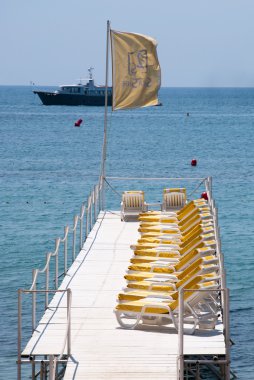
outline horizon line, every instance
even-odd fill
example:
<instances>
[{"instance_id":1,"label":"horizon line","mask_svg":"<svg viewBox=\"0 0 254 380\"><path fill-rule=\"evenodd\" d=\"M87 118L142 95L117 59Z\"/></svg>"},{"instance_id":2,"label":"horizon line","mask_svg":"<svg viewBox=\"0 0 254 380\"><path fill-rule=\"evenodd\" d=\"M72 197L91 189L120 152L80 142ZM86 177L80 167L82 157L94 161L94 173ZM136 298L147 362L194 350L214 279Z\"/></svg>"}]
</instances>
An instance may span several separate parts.
<instances>
[{"instance_id":1,"label":"horizon line","mask_svg":"<svg viewBox=\"0 0 254 380\"><path fill-rule=\"evenodd\" d=\"M160 89L169 88L175 89L180 88L184 89L189 88L215 88L213 89L220 88L226 88L224 89L231 88L240 88L238 89L245 88L254 88L254 85L246 86L241 86L235 85L227 86L223 85L219 86L199 86L201 85L194 86L190 86L186 85L188 86L161 86ZM37 84L39 85L33 84L0 84L1 87L15 87L13 86L20 87L29 87L33 88L38 87L60 87L59 85L47 84Z\"/></svg>"}]
</instances>

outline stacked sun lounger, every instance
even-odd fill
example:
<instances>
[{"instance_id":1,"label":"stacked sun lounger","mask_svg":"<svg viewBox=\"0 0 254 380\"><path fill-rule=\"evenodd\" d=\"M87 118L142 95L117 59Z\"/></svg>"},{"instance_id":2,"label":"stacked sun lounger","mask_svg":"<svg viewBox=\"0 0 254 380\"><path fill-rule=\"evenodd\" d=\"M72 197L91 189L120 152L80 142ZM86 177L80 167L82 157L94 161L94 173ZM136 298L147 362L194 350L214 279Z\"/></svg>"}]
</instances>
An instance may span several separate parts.
<instances>
[{"instance_id":1,"label":"stacked sun lounger","mask_svg":"<svg viewBox=\"0 0 254 380\"><path fill-rule=\"evenodd\" d=\"M207 202L203 199L198 199L189 202L178 211L149 211L139 214L139 231L141 235L136 244L131 246L134 253L131 259L125 278L127 282L126 288L118 295L118 304L115 309L116 316L120 325L125 328L134 328L140 324L167 325L178 330L179 296L179 290L183 288L191 290L184 292L184 324L190 328L185 330L192 334L196 328L209 329L214 328L218 317L219 309L218 297L210 290L216 290L219 286L220 277L214 232L213 217Z\"/></svg>"}]
</instances>

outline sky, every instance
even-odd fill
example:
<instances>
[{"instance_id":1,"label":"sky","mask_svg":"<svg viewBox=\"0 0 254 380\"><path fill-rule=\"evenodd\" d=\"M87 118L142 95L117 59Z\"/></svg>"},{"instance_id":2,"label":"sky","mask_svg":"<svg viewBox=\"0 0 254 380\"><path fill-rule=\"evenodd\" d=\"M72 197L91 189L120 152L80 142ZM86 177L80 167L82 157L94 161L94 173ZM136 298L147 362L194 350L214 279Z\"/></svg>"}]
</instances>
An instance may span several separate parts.
<instances>
[{"instance_id":1,"label":"sky","mask_svg":"<svg viewBox=\"0 0 254 380\"><path fill-rule=\"evenodd\" d=\"M38 85L56 85L76 83L79 78L87 78L87 68L93 66L96 84L105 84L106 22L110 20L112 29L139 33L153 36L158 41L158 54L162 72L162 86L167 87L254 87L254 51L253 47L254 25L254 0L105 0L0 0L0 85L29 85L31 81Z\"/></svg>"}]
</instances>

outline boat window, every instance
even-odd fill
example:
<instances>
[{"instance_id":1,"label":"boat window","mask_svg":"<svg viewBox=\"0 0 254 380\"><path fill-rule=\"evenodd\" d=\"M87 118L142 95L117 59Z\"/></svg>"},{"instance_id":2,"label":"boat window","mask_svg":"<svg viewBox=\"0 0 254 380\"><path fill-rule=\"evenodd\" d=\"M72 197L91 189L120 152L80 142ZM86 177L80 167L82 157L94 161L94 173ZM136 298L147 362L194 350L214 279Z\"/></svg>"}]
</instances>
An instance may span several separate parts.
<instances>
[{"instance_id":1,"label":"boat window","mask_svg":"<svg viewBox=\"0 0 254 380\"><path fill-rule=\"evenodd\" d=\"M70 93L75 93L73 94L77 93L80 93L80 87L63 87L62 89L67 92Z\"/></svg>"}]
</instances>

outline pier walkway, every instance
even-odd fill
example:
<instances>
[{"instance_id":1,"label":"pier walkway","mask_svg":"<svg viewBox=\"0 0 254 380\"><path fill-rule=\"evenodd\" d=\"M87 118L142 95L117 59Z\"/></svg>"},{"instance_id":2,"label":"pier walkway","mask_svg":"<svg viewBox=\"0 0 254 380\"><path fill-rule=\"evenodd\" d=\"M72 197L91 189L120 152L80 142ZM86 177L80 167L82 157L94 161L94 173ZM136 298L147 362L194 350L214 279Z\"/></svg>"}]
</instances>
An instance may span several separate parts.
<instances>
[{"instance_id":1,"label":"pier walkway","mask_svg":"<svg viewBox=\"0 0 254 380\"><path fill-rule=\"evenodd\" d=\"M135 243L139 236L137 222L121 222L119 212L101 212L82 249L63 280L59 289L71 288L72 292L71 313L71 352L64 377L65 380L102 379L178 379L177 371L178 335L175 330L171 330L167 327L151 327L128 330L120 328L113 312L116 302L117 295L126 284L124 277L132 252L129 245ZM66 317L67 299L66 294L57 293L54 297L21 355L60 355L66 332ZM217 326L215 331L198 332L193 335L184 335L184 354L225 355L225 344L221 326Z\"/></svg>"}]
</instances>

